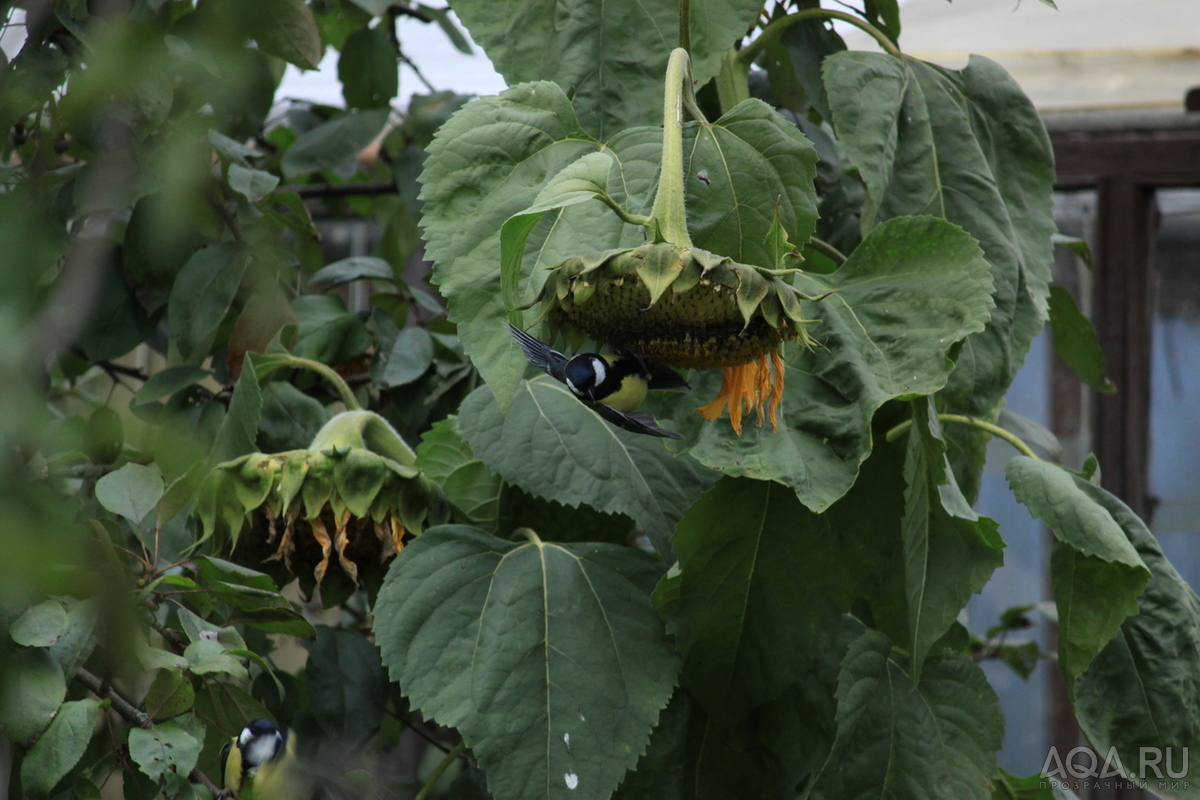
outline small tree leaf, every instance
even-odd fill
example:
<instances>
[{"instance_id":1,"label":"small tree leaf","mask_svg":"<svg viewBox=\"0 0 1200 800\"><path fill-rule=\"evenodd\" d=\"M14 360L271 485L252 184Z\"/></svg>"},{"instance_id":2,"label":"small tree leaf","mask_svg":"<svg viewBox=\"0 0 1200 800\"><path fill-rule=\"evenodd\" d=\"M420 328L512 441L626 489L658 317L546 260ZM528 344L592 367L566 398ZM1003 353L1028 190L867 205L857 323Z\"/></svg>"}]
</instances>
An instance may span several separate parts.
<instances>
[{"instance_id":1,"label":"small tree leaf","mask_svg":"<svg viewBox=\"0 0 1200 800\"><path fill-rule=\"evenodd\" d=\"M67 630L49 647L49 652L61 667L64 675L73 676L87 659L98 642L95 634L101 601L94 597L79 601L70 600L67 604Z\"/></svg>"},{"instance_id":2,"label":"small tree leaf","mask_svg":"<svg viewBox=\"0 0 1200 800\"><path fill-rule=\"evenodd\" d=\"M1051 557L1051 577L1058 614L1059 663L1070 689L1092 660L1113 638L1126 618L1139 612L1137 599L1152 575L1119 523L1101 500L1107 492L1058 466L1021 456L1011 460L1006 469L1009 484L1018 500L1055 533Z\"/></svg>"},{"instance_id":3,"label":"small tree leaf","mask_svg":"<svg viewBox=\"0 0 1200 800\"><path fill-rule=\"evenodd\" d=\"M327 284L334 286L351 281L363 279L396 280L394 270L388 262L380 258L369 256L353 256L336 261L314 272L308 279L308 284L312 286Z\"/></svg>"},{"instance_id":4,"label":"small tree leaf","mask_svg":"<svg viewBox=\"0 0 1200 800\"><path fill-rule=\"evenodd\" d=\"M168 307L171 339L183 360L190 365L198 365L208 355L218 328L235 296L246 265L246 258L234 244L224 243L205 247L197 251L182 267L172 287Z\"/></svg>"},{"instance_id":5,"label":"small tree leaf","mask_svg":"<svg viewBox=\"0 0 1200 800\"><path fill-rule=\"evenodd\" d=\"M249 158L255 158L263 156L263 152L227 136L214 129L210 129L207 135L208 141L221 156L228 162L246 165Z\"/></svg>"},{"instance_id":6,"label":"small tree leaf","mask_svg":"<svg viewBox=\"0 0 1200 800\"><path fill-rule=\"evenodd\" d=\"M1116 392L1117 388L1106 375L1104 356L1097 339L1094 326L1079 310L1069 291L1058 285L1050 288L1049 315L1054 351L1075 373L1080 380L1102 393L1110 394Z\"/></svg>"},{"instance_id":7,"label":"small tree leaf","mask_svg":"<svg viewBox=\"0 0 1200 800\"><path fill-rule=\"evenodd\" d=\"M155 507L165 492L162 476L156 467L149 467L134 463L129 463L114 472L104 476L96 484L96 498L106 509L130 520L137 527Z\"/></svg>"},{"instance_id":8,"label":"small tree leaf","mask_svg":"<svg viewBox=\"0 0 1200 800\"><path fill-rule=\"evenodd\" d=\"M145 711L156 721L168 719L190 710L194 706L195 692L190 680L178 669L167 669L159 671L141 704Z\"/></svg>"},{"instance_id":9,"label":"small tree leaf","mask_svg":"<svg viewBox=\"0 0 1200 800\"><path fill-rule=\"evenodd\" d=\"M164 369L151 375L134 396L134 402L141 404L150 403L168 397L189 386L212 376L211 371L188 365L181 365Z\"/></svg>"},{"instance_id":10,"label":"small tree leaf","mask_svg":"<svg viewBox=\"0 0 1200 800\"><path fill-rule=\"evenodd\" d=\"M229 165L228 174L228 180L230 188L242 195L252 203L256 202L271 193L279 184L280 180L278 176L266 171L248 168L236 163Z\"/></svg>"},{"instance_id":11,"label":"small tree leaf","mask_svg":"<svg viewBox=\"0 0 1200 800\"><path fill-rule=\"evenodd\" d=\"M170 773L185 776L192 771L200 754L201 742L174 722L169 721L157 724L151 728L132 728L129 734L129 752L132 759L147 776L154 780L160 780Z\"/></svg>"},{"instance_id":12,"label":"small tree leaf","mask_svg":"<svg viewBox=\"0 0 1200 800\"><path fill-rule=\"evenodd\" d=\"M92 736L100 701L92 698L64 703L47 729L25 756L21 764L21 778L24 791L36 794L48 794L61 779L74 768L86 750Z\"/></svg>"},{"instance_id":13,"label":"small tree leaf","mask_svg":"<svg viewBox=\"0 0 1200 800\"><path fill-rule=\"evenodd\" d=\"M1090 270L1092 267L1092 259L1090 246L1086 240L1078 237L1071 236L1056 232L1052 237L1052 243L1056 246L1061 246L1066 248L1080 258Z\"/></svg>"},{"instance_id":14,"label":"small tree leaf","mask_svg":"<svg viewBox=\"0 0 1200 800\"><path fill-rule=\"evenodd\" d=\"M490 389L481 386L466 399L460 409L459 424L472 450L489 470L531 494L572 506L584 503L604 512L626 514L639 522L666 560L670 562L668 539L685 510L718 476L687 456L672 456L658 438L626 432L607 423L573 396L564 385L545 375L521 384L508 415L502 414Z\"/></svg>"},{"instance_id":15,"label":"small tree leaf","mask_svg":"<svg viewBox=\"0 0 1200 800\"><path fill-rule=\"evenodd\" d=\"M433 341L426 329L419 326L409 326L400 331L388 356L382 380L389 387L404 386L417 380L425 374L433 362Z\"/></svg>"},{"instance_id":16,"label":"small tree leaf","mask_svg":"<svg viewBox=\"0 0 1200 800\"><path fill-rule=\"evenodd\" d=\"M49 724L65 697L66 687L64 675L58 663L45 648L31 648L14 652L7 658L5 680L0 683L0 728L12 741L24 743L32 740Z\"/></svg>"},{"instance_id":17,"label":"small tree leaf","mask_svg":"<svg viewBox=\"0 0 1200 800\"><path fill-rule=\"evenodd\" d=\"M8 632L15 644L25 647L48 647L56 643L60 637L66 633L69 626L67 613L60 602L54 599L50 599L29 608L11 624Z\"/></svg>"},{"instance_id":18,"label":"small tree leaf","mask_svg":"<svg viewBox=\"0 0 1200 800\"><path fill-rule=\"evenodd\" d=\"M322 45L319 31L313 13L304 0L260 0L247 6L248 12L246 18L250 34L258 43L261 49L303 69L316 69L321 59Z\"/></svg>"},{"instance_id":19,"label":"small tree leaf","mask_svg":"<svg viewBox=\"0 0 1200 800\"><path fill-rule=\"evenodd\" d=\"M256 451L256 437L262 405L262 394L252 360L246 359L243 366L226 414L222 421L207 460L210 466Z\"/></svg>"},{"instance_id":20,"label":"small tree leaf","mask_svg":"<svg viewBox=\"0 0 1200 800\"><path fill-rule=\"evenodd\" d=\"M285 177L290 180L325 169L333 169L347 178L357 170L354 159L360 151L376 137L387 121L388 108L361 111L352 109L304 133L286 151L280 164Z\"/></svg>"},{"instance_id":21,"label":"small tree leaf","mask_svg":"<svg viewBox=\"0 0 1200 800\"><path fill-rule=\"evenodd\" d=\"M659 713L671 696L679 664L648 597L662 568L656 560L631 548L602 544L512 543L460 525L428 529L402 552L391 569L376 606L376 636L389 672L426 717L457 728L487 774L490 791L499 800L533 797L606 800L645 747Z\"/></svg>"},{"instance_id":22,"label":"small tree leaf","mask_svg":"<svg viewBox=\"0 0 1200 800\"><path fill-rule=\"evenodd\" d=\"M399 65L396 51L382 25L376 28L362 27L346 38L338 62L338 75L347 107L367 109L387 107L392 99L396 97L399 85Z\"/></svg>"}]
</instances>

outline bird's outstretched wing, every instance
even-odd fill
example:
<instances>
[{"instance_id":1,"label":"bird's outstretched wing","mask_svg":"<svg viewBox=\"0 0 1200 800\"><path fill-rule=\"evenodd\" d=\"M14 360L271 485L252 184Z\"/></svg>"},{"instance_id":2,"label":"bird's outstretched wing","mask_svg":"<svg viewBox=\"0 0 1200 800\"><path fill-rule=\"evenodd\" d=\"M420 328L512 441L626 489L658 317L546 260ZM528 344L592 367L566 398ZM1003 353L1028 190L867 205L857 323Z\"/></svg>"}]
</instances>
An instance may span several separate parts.
<instances>
[{"instance_id":1,"label":"bird's outstretched wing","mask_svg":"<svg viewBox=\"0 0 1200 800\"><path fill-rule=\"evenodd\" d=\"M517 342L525 356L530 362L550 375L560 381L565 381L564 368L568 360L565 356L512 324L508 323L509 332Z\"/></svg>"},{"instance_id":2,"label":"bird's outstretched wing","mask_svg":"<svg viewBox=\"0 0 1200 800\"><path fill-rule=\"evenodd\" d=\"M636 412L623 413L601 403L589 403L588 405L604 419L621 428L637 433L673 439L684 439L684 435L663 428L658 425L656 419L650 413Z\"/></svg>"},{"instance_id":3,"label":"bird's outstretched wing","mask_svg":"<svg viewBox=\"0 0 1200 800\"><path fill-rule=\"evenodd\" d=\"M675 370L662 365L644 363L647 369L647 381L648 389L656 391L673 391L686 392L692 390L690 384Z\"/></svg>"}]
</instances>

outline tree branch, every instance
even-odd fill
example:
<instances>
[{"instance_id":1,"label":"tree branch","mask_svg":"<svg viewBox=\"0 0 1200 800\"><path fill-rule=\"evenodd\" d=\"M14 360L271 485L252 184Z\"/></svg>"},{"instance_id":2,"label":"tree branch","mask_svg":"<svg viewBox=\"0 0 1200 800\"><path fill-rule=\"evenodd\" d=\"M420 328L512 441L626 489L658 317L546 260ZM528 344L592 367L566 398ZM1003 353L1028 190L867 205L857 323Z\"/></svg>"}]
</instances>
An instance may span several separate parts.
<instances>
[{"instance_id":1,"label":"tree branch","mask_svg":"<svg viewBox=\"0 0 1200 800\"><path fill-rule=\"evenodd\" d=\"M140 728L149 728L153 725L150 716L125 698L112 687L84 668L80 668L73 678L94 694L111 702L111 706L123 719ZM205 785L217 798L223 795L224 790L216 784L200 769L196 767L188 776L188 780Z\"/></svg>"}]
</instances>

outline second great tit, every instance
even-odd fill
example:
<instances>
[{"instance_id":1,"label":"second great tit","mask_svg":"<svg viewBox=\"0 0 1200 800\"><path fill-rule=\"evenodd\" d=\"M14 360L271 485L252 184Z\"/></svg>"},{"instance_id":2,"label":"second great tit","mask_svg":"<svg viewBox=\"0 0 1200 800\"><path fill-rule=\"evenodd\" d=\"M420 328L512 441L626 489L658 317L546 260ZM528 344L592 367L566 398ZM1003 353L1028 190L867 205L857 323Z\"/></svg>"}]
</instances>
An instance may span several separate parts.
<instances>
[{"instance_id":1,"label":"second great tit","mask_svg":"<svg viewBox=\"0 0 1200 800\"><path fill-rule=\"evenodd\" d=\"M574 396L610 423L636 433L682 440L684 435L660 427L651 414L636 412L649 390L670 391L688 391L691 387L681 375L667 367L649 364L632 354L608 355L585 353L569 358L510 323L508 329L530 362L566 385Z\"/></svg>"},{"instance_id":2,"label":"second great tit","mask_svg":"<svg viewBox=\"0 0 1200 800\"><path fill-rule=\"evenodd\" d=\"M295 797L292 778L288 773L292 768L295 757L294 737L290 737L287 730L266 719L255 719L248 723L240 734L222 748L221 758L224 787L236 798L252 796L258 800L282 800Z\"/></svg>"}]
</instances>

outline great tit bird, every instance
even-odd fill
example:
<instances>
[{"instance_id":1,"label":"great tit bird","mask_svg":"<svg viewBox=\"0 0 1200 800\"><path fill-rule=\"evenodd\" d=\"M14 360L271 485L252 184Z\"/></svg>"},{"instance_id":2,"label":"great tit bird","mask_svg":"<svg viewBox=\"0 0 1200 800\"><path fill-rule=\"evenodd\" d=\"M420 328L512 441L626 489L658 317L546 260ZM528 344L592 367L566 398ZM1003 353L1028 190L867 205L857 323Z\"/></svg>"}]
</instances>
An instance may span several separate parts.
<instances>
[{"instance_id":1,"label":"great tit bird","mask_svg":"<svg viewBox=\"0 0 1200 800\"><path fill-rule=\"evenodd\" d=\"M253 795L258 800L282 800L295 797L293 778L289 774L295 759L295 742L287 730L266 719L256 719L249 722L236 738L224 746L221 755L224 786L235 798Z\"/></svg>"},{"instance_id":2,"label":"great tit bird","mask_svg":"<svg viewBox=\"0 0 1200 800\"><path fill-rule=\"evenodd\" d=\"M608 355L585 353L568 358L510 323L509 330L530 362L567 386L574 396L610 423L636 433L682 440L684 435L660 427L652 415L634 411L644 400L648 391L689 391L691 387L681 375L667 367L649 364L639 357L630 354Z\"/></svg>"}]
</instances>

